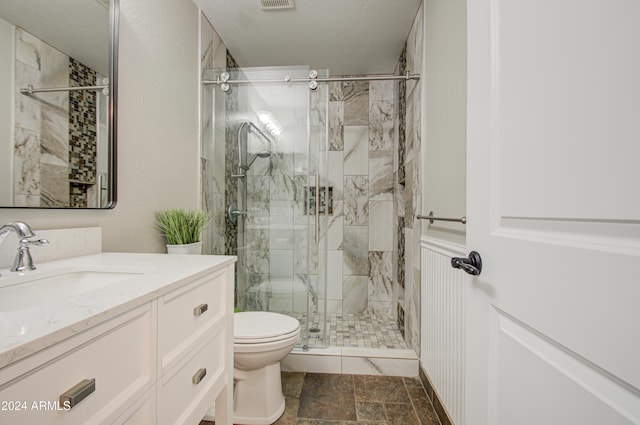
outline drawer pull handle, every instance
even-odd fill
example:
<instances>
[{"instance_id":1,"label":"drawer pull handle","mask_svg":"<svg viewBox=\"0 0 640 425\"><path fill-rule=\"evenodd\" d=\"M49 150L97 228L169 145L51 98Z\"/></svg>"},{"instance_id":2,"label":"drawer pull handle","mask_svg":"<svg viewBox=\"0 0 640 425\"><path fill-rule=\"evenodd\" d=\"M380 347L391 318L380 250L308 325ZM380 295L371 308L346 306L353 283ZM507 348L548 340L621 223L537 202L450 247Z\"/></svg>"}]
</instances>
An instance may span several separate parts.
<instances>
[{"instance_id":1,"label":"drawer pull handle","mask_svg":"<svg viewBox=\"0 0 640 425\"><path fill-rule=\"evenodd\" d=\"M95 391L95 379L93 378L91 379L86 379L82 381L61 395L60 396L59 401L61 406L68 406L68 408L72 408L83 400Z\"/></svg>"},{"instance_id":2,"label":"drawer pull handle","mask_svg":"<svg viewBox=\"0 0 640 425\"><path fill-rule=\"evenodd\" d=\"M194 314L195 316L199 316L201 315L208 310L208 304L204 303L206 304L201 304L194 308Z\"/></svg>"},{"instance_id":3,"label":"drawer pull handle","mask_svg":"<svg viewBox=\"0 0 640 425\"><path fill-rule=\"evenodd\" d=\"M200 383L206 375L207 371L206 372L206 368L200 368L192 378L192 382L196 385Z\"/></svg>"}]
</instances>

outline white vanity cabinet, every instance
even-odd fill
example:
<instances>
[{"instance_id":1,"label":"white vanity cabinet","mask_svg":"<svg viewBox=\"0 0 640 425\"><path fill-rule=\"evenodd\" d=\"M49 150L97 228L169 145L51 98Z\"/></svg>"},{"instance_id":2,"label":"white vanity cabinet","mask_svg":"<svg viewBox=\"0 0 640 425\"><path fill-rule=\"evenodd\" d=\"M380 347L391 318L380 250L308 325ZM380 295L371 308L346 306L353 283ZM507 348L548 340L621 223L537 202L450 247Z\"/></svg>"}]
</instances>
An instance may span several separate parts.
<instances>
[{"instance_id":1,"label":"white vanity cabinet","mask_svg":"<svg viewBox=\"0 0 640 425\"><path fill-rule=\"evenodd\" d=\"M2 382L10 381L0 391L0 421L3 425L28 423L47 424L112 424L134 402L150 389L155 379L155 345L152 304L148 303L101 324L1 370ZM85 397L72 407L60 399L82 381L87 385ZM83 388L79 388L74 392L81 394Z\"/></svg>"},{"instance_id":2,"label":"white vanity cabinet","mask_svg":"<svg viewBox=\"0 0 640 425\"><path fill-rule=\"evenodd\" d=\"M233 329L229 327L229 315L233 314L225 306L233 306L232 294L227 289L233 282L228 282L229 276L226 271L220 270L173 291L158 299L158 373L160 377L158 384L158 425L193 423L194 419L200 419L207 413L209 406L205 401L218 394L227 381L228 368L233 366L232 340Z\"/></svg>"},{"instance_id":3,"label":"white vanity cabinet","mask_svg":"<svg viewBox=\"0 0 640 425\"><path fill-rule=\"evenodd\" d=\"M90 326L43 349L0 368L0 424L6 425L31 423L41 425L135 424L140 425L197 425L215 402L216 425L232 424L233 353L233 261L226 261L221 266L201 272L155 289L141 301L127 306L113 306L109 320L94 319L95 326ZM64 402L64 394L76 400L74 407Z\"/></svg>"}]
</instances>

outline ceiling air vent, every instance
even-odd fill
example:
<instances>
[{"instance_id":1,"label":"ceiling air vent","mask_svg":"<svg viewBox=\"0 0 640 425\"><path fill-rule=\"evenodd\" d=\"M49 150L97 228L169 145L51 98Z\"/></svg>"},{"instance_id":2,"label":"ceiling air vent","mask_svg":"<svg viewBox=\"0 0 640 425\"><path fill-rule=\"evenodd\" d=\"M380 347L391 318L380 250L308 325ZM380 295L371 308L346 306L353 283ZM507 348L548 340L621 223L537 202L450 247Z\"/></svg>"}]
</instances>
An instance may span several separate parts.
<instances>
[{"instance_id":1,"label":"ceiling air vent","mask_svg":"<svg viewBox=\"0 0 640 425\"><path fill-rule=\"evenodd\" d=\"M273 10L286 9L290 9L295 7L294 0L258 0L259 7L263 10Z\"/></svg>"}]
</instances>

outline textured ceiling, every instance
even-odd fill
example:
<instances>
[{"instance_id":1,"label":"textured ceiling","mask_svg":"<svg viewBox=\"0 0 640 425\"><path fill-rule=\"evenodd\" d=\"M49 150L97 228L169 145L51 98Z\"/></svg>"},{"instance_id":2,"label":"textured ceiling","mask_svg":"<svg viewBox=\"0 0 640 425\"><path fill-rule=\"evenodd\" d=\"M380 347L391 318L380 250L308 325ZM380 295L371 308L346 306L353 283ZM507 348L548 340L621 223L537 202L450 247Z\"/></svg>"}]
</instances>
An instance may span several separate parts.
<instances>
[{"instance_id":1,"label":"textured ceiling","mask_svg":"<svg viewBox=\"0 0 640 425\"><path fill-rule=\"evenodd\" d=\"M203 11L239 64L245 67L261 66L308 65L313 69L328 69L332 75L393 73L394 69L420 4L421 0L296 0L294 9L261 11L258 0L193 0Z\"/></svg>"}]
</instances>

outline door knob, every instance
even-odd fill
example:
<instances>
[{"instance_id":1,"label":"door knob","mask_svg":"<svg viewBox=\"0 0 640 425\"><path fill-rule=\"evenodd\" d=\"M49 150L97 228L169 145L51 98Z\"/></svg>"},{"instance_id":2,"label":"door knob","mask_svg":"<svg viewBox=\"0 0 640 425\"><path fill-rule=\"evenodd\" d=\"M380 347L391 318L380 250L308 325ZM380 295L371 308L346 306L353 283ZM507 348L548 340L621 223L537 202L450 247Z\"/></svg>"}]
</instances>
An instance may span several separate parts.
<instances>
[{"instance_id":1,"label":"door knob","mask_svg":"<svg viewBox=\"0 0 640 425\"><path fill-rule=\"evenodd\" d=\"M468 258L455 257L451 259L451 267L461 269L467 273L476 276L480 274L482 270L482 263L481 258L479 253L475 251L470 251Z\"/></svg>"}]
</instances>

